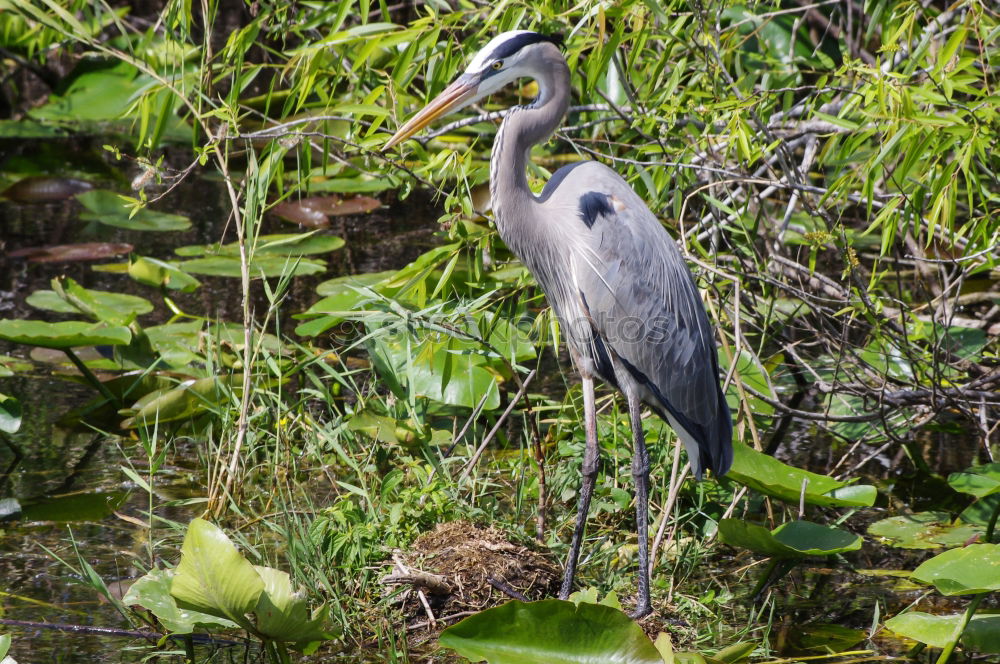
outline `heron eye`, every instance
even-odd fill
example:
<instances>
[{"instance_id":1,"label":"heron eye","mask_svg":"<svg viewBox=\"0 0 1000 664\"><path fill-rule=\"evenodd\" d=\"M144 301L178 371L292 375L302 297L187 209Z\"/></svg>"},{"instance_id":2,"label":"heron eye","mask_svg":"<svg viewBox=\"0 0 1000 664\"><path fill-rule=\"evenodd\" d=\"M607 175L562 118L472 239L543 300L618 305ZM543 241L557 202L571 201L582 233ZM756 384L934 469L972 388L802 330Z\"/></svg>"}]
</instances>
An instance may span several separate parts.
<instances>
[{"instance_id":1,"label":"heron eye","mask_svg":"<svg viewBox=\"0 0 1000 664\"><path fill-rule=\"evenodd\" d=\"M492 68L495 70L500 70L503 66L503 61L501 60L497 60L492 64Z\"/></svg>"}]
</instances>

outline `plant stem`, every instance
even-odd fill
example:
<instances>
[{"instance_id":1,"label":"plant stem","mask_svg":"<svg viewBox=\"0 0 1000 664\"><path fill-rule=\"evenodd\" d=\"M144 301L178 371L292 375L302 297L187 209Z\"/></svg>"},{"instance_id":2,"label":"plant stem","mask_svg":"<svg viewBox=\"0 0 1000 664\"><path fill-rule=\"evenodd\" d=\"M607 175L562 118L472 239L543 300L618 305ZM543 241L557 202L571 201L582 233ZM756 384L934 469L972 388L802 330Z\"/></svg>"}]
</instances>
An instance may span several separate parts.
<instances>
[{"instance_id":1,"label":"plant stem","mask_svg":"<svg viewBox=\"0 0 1000 664\"><path fill-rule=\"evenodd\" d=\"M110 402L121 408L123 404L96 376L74 352L70 347L62 349L67 356L77 368L88 382L90 383Z\"/></svg>"},{"instance_id":2,"label":"plant stem","mask_svg":"<svg viewBox=\"0 0 1000 664\"><path fill-rule=\"evenodd\" d=\"M969 604L963 616L960 627L956 630L957 634L944 648L936 663L937 664L946 664L949 660L953 651L964 632L968 624L975 613L979 605L987 593L979 593Z\"/></svg>"},{"instance_id":3,"label":"plant stem","mask_svg":"<svg viewBox=\"0 0 1000 664\"><path fill-rule=\"evenodd\" d=\"M985 537L985 543L992 543L998 518L1000 515L1000 497L996 501L996 505L987 526Z\"/></svg>"}]
</instances>

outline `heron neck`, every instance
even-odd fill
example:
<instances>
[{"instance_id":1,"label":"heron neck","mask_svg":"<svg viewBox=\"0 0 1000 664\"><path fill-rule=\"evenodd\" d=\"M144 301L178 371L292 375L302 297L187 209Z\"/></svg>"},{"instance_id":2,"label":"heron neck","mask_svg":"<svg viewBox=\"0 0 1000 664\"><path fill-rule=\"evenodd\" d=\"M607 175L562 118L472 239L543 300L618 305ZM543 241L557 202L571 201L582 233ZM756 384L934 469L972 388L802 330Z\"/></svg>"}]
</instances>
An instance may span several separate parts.
<instances>
[{"instance_id":1,"label":"heron neck","mask_svg":"<svg viewBox=\"0 0 1000 664\"><path fill-rule=\"evenodd\" d=\"M569 70L562 55L552 58L534 77L539 89L539 95L532 104L511 108L499 129L492 152L490 188L493 208L501 235L508 244L513 226L530 219L530 208L538 202L529 187L526 173L531 147L547 139L559 124L566 112L569 102Z\"/></svg>"}]
</instances>

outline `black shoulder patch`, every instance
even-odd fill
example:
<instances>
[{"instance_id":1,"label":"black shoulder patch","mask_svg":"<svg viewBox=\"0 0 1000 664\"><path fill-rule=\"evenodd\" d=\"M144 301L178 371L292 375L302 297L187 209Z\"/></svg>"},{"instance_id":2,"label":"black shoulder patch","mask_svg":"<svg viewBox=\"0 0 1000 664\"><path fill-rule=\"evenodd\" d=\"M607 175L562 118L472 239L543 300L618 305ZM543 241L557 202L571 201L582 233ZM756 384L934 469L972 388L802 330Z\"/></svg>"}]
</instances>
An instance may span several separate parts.
<instances>
[{"instance_id":1,"label":"black shoulder patch","mask_svg":"<svg viewBox=\"0 0 1000 664\"><path fill-rule=\"evenodd\" d=\"M490 56L489 60L501 60L509 57L528 45L543 42L549 42L559 46L562 42L561 36L556 36L546 35L535 32L526 32L515 36L505 41L496 47Z\"/></svg>"},{"instance_id":2,"label":"black shoulder patch","mask_svg":"<svg viewBox=\"0 0 1000 664\"><path fill-rule=\"evenodd\" d=\"M579 202L579 215L582 221L586 224L588 228L592 228L599 215L604 215L609 216L614 214L614 209L608 196L599 192L593 191L587 193L580 197Z\"/></svg>"}]
</instances>

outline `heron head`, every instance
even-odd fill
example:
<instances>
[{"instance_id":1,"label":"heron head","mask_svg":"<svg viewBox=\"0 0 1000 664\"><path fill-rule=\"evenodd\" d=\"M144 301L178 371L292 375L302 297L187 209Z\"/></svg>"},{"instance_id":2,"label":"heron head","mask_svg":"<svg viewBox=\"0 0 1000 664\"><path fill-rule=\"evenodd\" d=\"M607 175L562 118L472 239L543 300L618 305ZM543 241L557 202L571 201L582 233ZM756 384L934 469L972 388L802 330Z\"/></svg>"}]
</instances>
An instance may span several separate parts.
<instances>
[{"instance_id":1,"label":"heron head","mask_svg":"<svg viewBox=\"0 0 1000 664\"><path fill-rule=\"evenodd\" d=\"M501 33L488 42L476 55L462 74L426 106L402 126L383 146L384 151L412 136L435 120L455 112L499 90L508 84L522 77L538 78L545 63L546 50L560 43L560 38L524 30L517 30Z\"/></svg>"}]
</instances>

